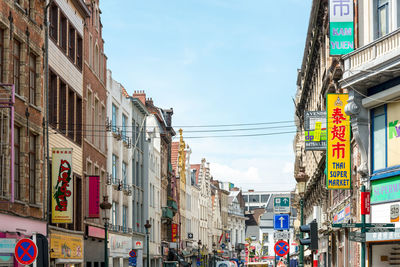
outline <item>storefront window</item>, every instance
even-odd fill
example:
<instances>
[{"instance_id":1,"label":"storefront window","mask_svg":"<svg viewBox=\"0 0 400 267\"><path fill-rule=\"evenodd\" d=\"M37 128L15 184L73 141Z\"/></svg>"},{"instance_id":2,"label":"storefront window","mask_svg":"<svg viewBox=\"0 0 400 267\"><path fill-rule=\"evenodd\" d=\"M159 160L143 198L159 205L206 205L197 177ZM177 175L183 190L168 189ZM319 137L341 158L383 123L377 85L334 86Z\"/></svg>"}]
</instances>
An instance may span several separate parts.
<instances>
[{"instance_id":1,"label":"storefront window","mask_svg":"<svg viewBox=\"0 0 400 267\"><path fill-rule=\"evenodd\" d=\"M382 107L377 108L372 111L372 150L373 148L372 154L372 158L373 170L375 171L380 169L384 169L386 166L386 121L385 106L380 106Z\"/></svg>"}]
</instances>

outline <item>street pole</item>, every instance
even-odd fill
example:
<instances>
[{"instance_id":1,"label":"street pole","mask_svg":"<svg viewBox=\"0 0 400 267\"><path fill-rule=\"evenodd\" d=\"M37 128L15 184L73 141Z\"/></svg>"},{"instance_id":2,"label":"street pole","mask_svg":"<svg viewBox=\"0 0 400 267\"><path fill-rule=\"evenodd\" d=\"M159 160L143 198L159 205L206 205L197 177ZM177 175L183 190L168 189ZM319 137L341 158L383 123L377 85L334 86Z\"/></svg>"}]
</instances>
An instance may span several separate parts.
<instances>
[{"instance_id":1,"label":"street pole","mask_svg":"<svg viewBox=\"0 0 400 267\"><path fill-rule=\"evenodd\" d=\"M147 246L147 259L146 257L147 267L151 266L150 265L150 261L149 246L149 233L148 228L146 228L146 232Z\"/></svg>"},{"instance_id":2,"label":"street pole","mask_svg":"<svg viewBox=\"0 0 400 267\"><path fill-rule=\"evenodd\" d=\"M363 242L361 244L361 267L365 267L366 261L365 256L366 244L367 243ZM365 233L365 214L362 214L361 217L362 226L361 229L361 233ZM362 185L361 188L361 192L365 192L365 185Z\"/></svg>"},{"instance_id":3,"label":"street pole","mask_svg":"<svg viewBox=\"0 0 400 267\"><path fill-rule=\"evenodd\" d=\"M108 267L108 245L107 247L108 243L108 222L105 222L105 241L104 250L105 248L104 253L105 267Z\"/></svg>"},{"instance_id":4,"label":"street pole","mask_svg":"<svg viewBox=\"0 0 400 267\"><path fill-rule=\"evenodd\" d=\"M304 265L303 260L304 262L304 246L300 244L299 259L299 267L303 267ZM300 225L303 225L303 209L304 201L302 197L300 200ZM300 231L300 238L301 240L304 236L303 232Z\"/></svg>"},{"instance_id":5,"label":"street pole","mask_svg":"<svg viewBox=\"0 0 400 267\"><path fill-rule=\"evenodd\" d=\"M289 245L288 249L287 260L287 266L290 266L290 239L287 240L289 241L287 241ZM289 234L290 236L290 233Z\"/></svg>"}]
</instances>

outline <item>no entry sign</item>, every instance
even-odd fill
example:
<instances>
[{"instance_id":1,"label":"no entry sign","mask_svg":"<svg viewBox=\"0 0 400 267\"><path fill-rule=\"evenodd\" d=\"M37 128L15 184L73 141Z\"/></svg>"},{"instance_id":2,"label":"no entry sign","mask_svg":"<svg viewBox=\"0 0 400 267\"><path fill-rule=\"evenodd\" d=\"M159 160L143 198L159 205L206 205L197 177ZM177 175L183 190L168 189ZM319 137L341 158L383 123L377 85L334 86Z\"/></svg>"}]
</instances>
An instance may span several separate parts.
<instances>
[{"instance_id":1,"label":"no entry sign","mask_svg":"<svg viewBox=\"0 0 400 267\"><path fill-rule=\"evenodd\" d=\"M282 257L288 254L289 250L289 244L285 241L281 240L275 243L274 249L276 254L277 255Z\"/></svg>"},{"instance_id":2,"label":"no entry sign","mask_svg":"<svg viewBox=\"0 0 400 267\"><path fill-rule=\"evenodd\" d=\"M36 244L30 239L25 238L18 241L17 245L16 243L14 254L15 252L15 257L19 263L26 265L28 265L34 262L37 256L38 252L38 250Z\"/></svg>"}]
</instances>

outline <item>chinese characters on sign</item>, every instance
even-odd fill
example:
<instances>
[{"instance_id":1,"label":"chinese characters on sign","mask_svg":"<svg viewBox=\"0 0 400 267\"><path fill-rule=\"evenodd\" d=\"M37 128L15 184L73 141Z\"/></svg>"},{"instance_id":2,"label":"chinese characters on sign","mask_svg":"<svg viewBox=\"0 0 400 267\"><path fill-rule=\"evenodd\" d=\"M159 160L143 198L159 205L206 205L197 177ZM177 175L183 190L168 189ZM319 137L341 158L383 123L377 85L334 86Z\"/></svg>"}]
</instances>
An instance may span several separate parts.
<instances>
[{"instance_id":1,"label":"chinese characters on sign","mask_svg":"<svg viewBox=\"0 0 400 267\"><path fill-rule=\"evenodd\" d=\"M72 148L53 148L52 151L52 223L73 223L73 189L72 158Z\"/></svg>"},{"instance_id":2,"label":"chinese characters on sign","mask_svg":"<svg viewBox=\"0 0 400 267\"><path fill-rule=\"evenodd\" d=\"M327 94L327 123L328 127L327 136L327 189L350 189L351 176L350 155L350 118L345 113L344 109L347 103L348 98L348 94Z\"/></svg>"},{"instance_id":3,"label":"chinese characters on sign","mask_svg":"<svg viewBox=\"0 0 400 267\"><path fill-rule=\"evenodd\" d=\"M171 227L172 227L171 232L172 238L172 242L177 242L177 241L178 225L176 224L172 224Z\"/></svg>"},{"instance_id":4,"label":"chinese characters on sign","mask_svg":"<svg viewBox=\"0 0 400 267\"><path fill-rule=\"evenodd\" d=\"M346 54L354 50L354 40L353 7L353 0L330 0L329 4L330 20L330 55L341 55Z\"/></svg>"}]
</instances>

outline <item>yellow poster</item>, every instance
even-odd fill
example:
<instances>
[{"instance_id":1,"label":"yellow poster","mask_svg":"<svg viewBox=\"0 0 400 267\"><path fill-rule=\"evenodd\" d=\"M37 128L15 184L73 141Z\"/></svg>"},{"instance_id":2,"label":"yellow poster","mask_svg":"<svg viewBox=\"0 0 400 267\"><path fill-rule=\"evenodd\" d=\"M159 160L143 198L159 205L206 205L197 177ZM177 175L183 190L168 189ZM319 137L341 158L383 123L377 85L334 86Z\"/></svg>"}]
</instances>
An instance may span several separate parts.
<instances>
[{"instance_id":1,"label":"yellow poster","mask_svg":"<svg viewBox=\"0 0 400 267\"><path fill-rule=\"evenodd\" d=\"M391 103L387 105L387 168L392 167L400 165L400 107L400 103Z\"/></svg>"},{"instance_id":2,"label":"yellow poster","mask_svg":"<svg viewBox=\"0 0 400 267\"><path fill-rule=\"evenodd\" d=\"M327 94L327 150L326 158L327 174L326 172L327 180L327 189L350 189L351 183L351 176L350 133L350 117L346 115L344 110L348 99L348 94Z\"/></svg>"},{"instance_id":3,"label":"yellow poster","mask_svg":"<svg viewBox=\"0 0 400 267\"><path fill-rule=\"evenodd\" d=\"M77 259L83 259L83 236L76 236L65 234L60 234L52 233L50 236L50 241L51 249L50 258Z\"/></svg>"},{"instance_id":4,"label":"yellow poster","mask_svg":"<svg viewBox=\"0 0 400 267\"><path fill-rule=\"evenodd\" d=\"M74 189L72 169L72 148L53 148L52 151L52 223L73 223L73 189Z\"/></svg>"}]
</instances>

